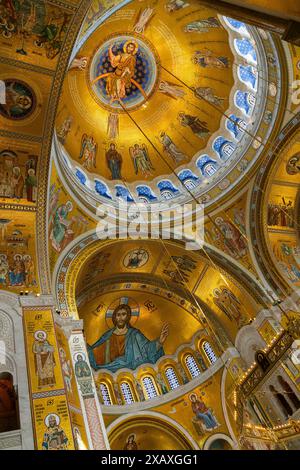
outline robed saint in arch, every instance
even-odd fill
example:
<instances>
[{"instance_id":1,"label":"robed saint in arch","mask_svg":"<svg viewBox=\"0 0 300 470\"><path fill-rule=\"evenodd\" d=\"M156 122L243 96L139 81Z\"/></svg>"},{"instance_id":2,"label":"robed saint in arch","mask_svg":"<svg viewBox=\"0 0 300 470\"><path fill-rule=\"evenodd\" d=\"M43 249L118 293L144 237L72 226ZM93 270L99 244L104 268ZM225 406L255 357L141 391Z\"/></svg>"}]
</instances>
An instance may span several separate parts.
<instances>
[{"instance_id":1,"label":"robed saint in arch","mask_svg":"<svg viewBox=\"0 0 300 470\"><path fill-rule=\"evenodd\" d=\"M116 307L112 315L113 328L103 334L99 340L93 345L88 347L90 363L94 370L107 369L113 373L121 369L130 369L134 370L141 365L149 363L154 364L164 355L163 345L167 338L169 333L168 323L163 325L159 339L151 341L145 337L141 331L131 326L130 322L132 315L132 311L130 306L126 304L122 304Z\"/></svg>"}]
</instances>

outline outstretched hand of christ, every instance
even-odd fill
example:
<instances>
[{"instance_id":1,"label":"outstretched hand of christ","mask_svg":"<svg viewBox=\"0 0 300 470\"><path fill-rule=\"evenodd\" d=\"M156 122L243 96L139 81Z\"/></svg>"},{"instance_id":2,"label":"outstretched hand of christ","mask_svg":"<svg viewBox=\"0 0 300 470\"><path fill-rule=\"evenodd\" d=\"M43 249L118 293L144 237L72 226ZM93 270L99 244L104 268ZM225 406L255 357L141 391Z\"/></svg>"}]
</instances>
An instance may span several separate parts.
<instances>
[{"instance_id":1,"label":"outstretched hand of christ","mask_svg":"<svg viewBox=\"0 0 300 470\"><path fill-rule=\"evenodd\" d=\"M163 345L167 338L169 334L169 325L168 323L164 323L162 328L159 340L159 342L162 346Z\"/></svg>"}]
</instances>

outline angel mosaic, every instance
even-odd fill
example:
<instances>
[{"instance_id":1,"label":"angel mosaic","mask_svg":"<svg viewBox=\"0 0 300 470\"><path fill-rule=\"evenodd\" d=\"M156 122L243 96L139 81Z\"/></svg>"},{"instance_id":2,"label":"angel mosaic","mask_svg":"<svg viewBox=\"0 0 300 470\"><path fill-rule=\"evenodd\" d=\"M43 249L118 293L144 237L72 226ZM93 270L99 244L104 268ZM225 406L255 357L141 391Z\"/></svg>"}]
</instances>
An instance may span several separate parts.
<instances>
[{"instance_id":1,"label":"angel mosaic","mask_svg":"<svg viewBox=\"0 0 300 470\"><path fill-rule=\"evenodd\" d=\"M165 6L166 10L170 13L186 8L190 5L189 3L183 0L169 0L166 4Z\"/></svg>"},{"instance_id":2,"label":"angel mosaic","mask_svg":"<svg viewBox=\"0 0 300 470\"><path fill-rule=\"evenodd\" d=\"M143 34L147 26L154 15L155 13L155 9L148 7L142 11L139 15L138 19L134 27L134 32L138 34Z\"/></svg>"},{"instance_id":3,"label":"angel mosaic","mask_svg":"<svg viewBox=\"0 0 300 470\"><path fill-rule=\"evenodd\" d=\"M52 225L52 229L50 233L50 239L52 243L53 248L58 252L62 251L65 244L65 240L68 235L71 231L73 233L71 229L72 221L68 219L69 214L72 212L73 208L71 201L69 201L65 204L63 204L56 208L53 216Z\"/></svg>"},{"instance_id":4,"label":"angel mosaic","mask_svg":"<svg viewBox=\"0 0 300 470\"><path fill-rule=\"evenodd\" d=\"M229 58L225 56L218 56L214 55L214 52L210 50L205 48L204 50L200 51L196 51L192 59L193 63L203 68L211 68L224 69L229 68L230 62Z\"/></svg>"},{"instance_id":5,"label":"angel mosaic","mask_svg":"<svg viewBox=\"0 0 300 470\"><path fill-rule=\"evenodd\" d=\"M170 136L165 133L166 132L161 132L159 139L163 146L164 150L168 156L170 156L176 164L179 163L184 160L188 159L188 158L176 145L170 137Z\"/></svg>"},{"instance_id":6,"label":"angel mosaic","mask_svg":"<svg viewBox=\"0 0 300 470\"><path fill-rule=\"evenodd\" d=\"M214 298L213 300L215 304L227 317L231 321L235 321L238 327L245 325L246 320L241 310L241 304L239 300L231 290L224 286L221 286L218 290L218 288L213 291Z\"/></svg>"},{"instance_id":7,"label":"angel mosaic","mask_svg":"<svg viewBox=\"0 0 300 470\"><path fill-rule=\"evenodd\" d=\"M225 98L220 97L216 95L211 87L198 87L194 88L194 94L196 98L202 99L218 107L222 107L225 100Z\"/></svg>"},{"instance_id":8,"label":"angel mosaic","mask_svg":"<svg viewBox=\"0 0 300 470\"><path fill-rule=\"evenodd\" d=\"M81 148L79 158L83 160L83 167L90 171L94 168L96 168L96 157L98 148L98 144L94 140L93 136L85 134L83 134L81 142Z\"/></svg>"},{"instance_id":9,"label":"angel mosaic","mask_svg":"<svg viewBox=\"0 0 300 470\"><path fill-rule=\"evenodd\" d=\"M196 21L193 22L188 24L184 27L184 32L189 33L194 33L192 32L201 33L206 33L210 31L210 29L216 28L220 28L221 27L220 23L218 19L214 17L209 17L209 18Z\"/></svg>"},{"instance_id":10,"label":"angel mosaic","mask_svg":"<svg viewBox=\"0 0 300 470\"><path fill-rule=\"evenodd\" d=\"M186 94L186 92L184 91L182 86L165 81L161 81L158 88L159 92L164 94L174 99L179 99L183 98Z\"/></svg>"},{"instance_id":11,"label":"angel mosaic","mask_svg":"<svg viewBox=\"0 0 300 470\"><path fill-rule=\"evenodd\" d=\"M73 122L73 118L72 116L68 116L63 122L57 132L57 137L60 142L64 145L66 142L66 140L71 130Z\"/></svg>"},{"instance_id":12,"label":"angel mosaic","mask_svg":"<svg viewBox=\"0 0 300 470\"><path fill-rule=\"evenodd\" d=\"M152 171L154 171L155 170L151 162L148 150L146 145L145 144L139 145L140 144L136 144L132 147L130 147L129 152L132 159L135 171L136 176L140 173L141 173L146 177L152 175Z\"/></svg>"},{"instance_id":13,"label":"angel mosaic","mask_svg":"<svg viewBox=\"0 0 300 470\"><path fill-rule=\"evenodd\" d=\"M76 70L83 71L86 69L88 62L88 57L84 56L85 57L78 57L74 59L73 60L69 68L69 70Z\"/></svg>"},{"instance_id":14,"label":"angel mosaic","mask_svg":"<svg viewBox=\"0 0 300 470\"><path fill-rule=\"evenodd\" d=\"M210 131L207 126L207 122L203 121L201 121L197 116L193 116L182 112L178 114L178 119L182 127L189 127L194 134L198 137L204 140L206 137L210 135Z\"/></svg>"}]
</instances>

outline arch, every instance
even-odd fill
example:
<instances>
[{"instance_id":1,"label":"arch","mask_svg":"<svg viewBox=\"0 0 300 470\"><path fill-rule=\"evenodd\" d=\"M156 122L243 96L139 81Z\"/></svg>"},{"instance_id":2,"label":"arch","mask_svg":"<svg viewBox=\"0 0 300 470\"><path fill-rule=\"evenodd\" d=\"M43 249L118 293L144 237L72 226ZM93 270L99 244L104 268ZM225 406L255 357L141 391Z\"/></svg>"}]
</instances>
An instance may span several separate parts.
<instances>
[{"instance_id":1,"label":"arch","mask_svg":"<svg viewBox=\"0 0 300 470\"><path fill-rule=\"evenodd\" d=\"M7 350L14 351L15 349L13 330L13 322L11 318L5 311L1 306L0 309L0 340L4 341Z\"/></svg>"},{"instance_id":2,"label":"arch","mask_svg":"<svg viewBox=\"0 0 300 470\"><path fill-rule=\"evenodd\" d=\"M159 430L163 429L175 435L182 447L179 450L199 450L199 446L192 436L176 421L169 417L153 411L144 411L146 412L141 412L119 417L107 427L107 434L108 434L110 443L112 443L118 435L124 434L124 427L128 422L135 430L138 424L145 422L149 425L154 425ZM158 432L158 438L161 436L160 432Z\"/></svg>"},{"instance_id":3,"label":"arch","mask_svg":"<svg viewBox=\"0 0 300 470\"><path fill-rule=\"evenodd\" d=\"M16 430L20 427L18 412L18 399L15 387L14 386L14 378L12 374L8 371L0 372L0 434Z\"/></svg>"},{"instance_id":4,"label":"arch","mask_svg":"<svg viewBox=\"0 0 300 470\"><path fill-rule=\"evenodd\" d=\"M112 400L110 391L108 385L104 382L100 382L99 385L99 389L102 399L104 405L107 406L111 406L112 404Z\"/></svg>"},{"instance_id":5,"label":"arch","mask_svg":"<svg viewBox=\"0 0 300 470\"><path fill-rule=\"evenodd\" d=\"M99 240L95 231L90 231L79 237L68 245L59 257L56 263L52 278L53 292L60 310L63 316L67 316L71 313L76 316L77 314L76 310L75 293L76 280L81 269L88 259L103 249L118 243L118 241L109 239L109 232L108 239L104 241ZM254 275L250 273L241 265L218 249L205 242L204 244L205 250L199 250L194 252L194 256L198 257L210 265L218 266L220 272L225 275L251 295L256 302L264 307L270 306L270 298L268 293L265 288L258 282ZM171 246L184 248L185 241L179 241L172 238L168 242ZM141 240L148 240L148 232L143 239L143 233L141 233ZM166 236L163 232L161 236ZM64 283L59 279L64 279Z\"/></svg>"},{"instance_id":6,"label":"arch","mask_svg":"<svg viewBox=\"0 0 300 470\"><path fill-rule=\"evenodd\" d=\"M145 398L149 400L150 399L157 397L159 394L158 388L155 380L153 376L148 373L147 375L142 376L141 381L143 387Z\"/></svg>"},{"instance_id":7,"label":"arch","mask_svg":"<svg viewBox=\"0 0 300 470\"><path fill-rule=\"evenodd\" d=\"M131 385L128 380L121 380L120 385L120 387L123 399L125 403L125 404L129 405L134 403L135 402L134 395L132 390Z\"/></svg>"},{"instance_id":8,"label":"arch","mask_svg":"<svg viewBox=\"0 0 300 470\"><path fill-rule=\"evenodd\" d=\"M240 354L242 358L245 362L248 367L255 362L255 354L258 349L263 349L267 346L265 342L254 326L248 325L241 328L236 337L235 345Z\"/></svg>"},{"instance_id":9,"label":"arch","mask_svg":"<svg viewBox=\"0 0 300 470\"><path fill-rule=\"evenodd\" d=\"M170 365L169 365L165 367L165 375L168 382L169 386L171 390L178 388L180 385L177 375L177 374L174 367Z\"/></svg>"},{"instance_id":10,"label":"arch","mask_svg":"<svg viewBox=\"0 0 300 470\"><path fill-rule=\"evenodd\" d=\"M218 441L223 441L227 443L230 447L231 448L230 450L236 450L237 449L237 445L235 443L230 437L225 434L219 433L218 433L209 437L205 442L204 447L203 445L203 450L215 450L217 449L212 449L213 444L217 442ZM221 450L229 450L227 447L227 449L218 449Z\"/></svg>"},{"instance_id":11,"label":"arch","mask_svg":"<svg viewBox=\"0 0 300 470\"><path fill-rule=\"evenodd\" d=\"M266 201L265 197L261 198L261 194L267 194L266 189L270 181L270 176L282 156L282 152L287 144L289 143L299 129L300 119L300 111L286 124L270 150L266 155L262 171L257 174L253 187L250 204L250 231L252 242L259 247L259 254L254 255L262 276L266 273L264 276L274 292L273 296L279 298L289 296L293 291L293 287L288 283L287 278L279 269L274 257L270 252L268 243L266 237L265 229L266 221L266 214L265 209Z\"/></svg>"},{"instance_id":12,"label":"arch","mask_svg":"<svg viewBox=\"0 0 300 470\"><path fill-rule=\"evenodd\" d=\"M1 312L2 310L9 320L12 327L14 350L6 350L5 354L8 360L9 369L8 371L13 377L13 385L18 389L19 418L19 424L22 446L23 449L33 449L34 447L32 422L31 417L29 395L26 358L25 354L23 330L22 319L22 312L17 294L6 293L0 293ZM6 366L2 364L0 371L5 372Z\"/></svg>"},{"instance_id":13,"label":"arch","mask_svg":"<svg viewBox=\"0 0 300 470\"><path fill-rule=\"evenodd\" d=\"M205 354L207 359L210 364L214 364L217 360L218 358L213 348L208 340L204 340L201 345L202 348Z\"/></svg>"},{"instance_id":14,"label":"arch","mask_svg":"<svg viewBox=\"0 0 300 470\"><path fill-rule=\"evenodd\" d=\"M191 353L189 353L185 355L184 360L185 365L192 379L193 379L200 376L201 374L201 372L196 361L194 357Z\"/></svg>"}]
</instances>

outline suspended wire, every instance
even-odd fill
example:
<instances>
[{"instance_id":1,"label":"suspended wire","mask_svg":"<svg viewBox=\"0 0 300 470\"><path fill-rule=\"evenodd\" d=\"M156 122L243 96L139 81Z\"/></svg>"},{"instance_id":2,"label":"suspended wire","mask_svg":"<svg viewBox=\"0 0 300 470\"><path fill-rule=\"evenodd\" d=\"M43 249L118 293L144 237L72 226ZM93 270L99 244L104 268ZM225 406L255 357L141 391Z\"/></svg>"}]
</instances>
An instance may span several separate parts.
<instances>
[{"instance_id":1,"label":"suspended wire","mask_svg":"<svg viewBox=\"0 0 300 470\"><path fill-rule=\"evenodd\" d=\"M196 198L192 193L180 179L178 175L156 146L147 135L136 121L132 116L124 105L120 99L120 105L127 115L151 145L155 151L159 156L165 163L169 168L186 192L191 196L194 201L198 204L198 200ZM210 260L214 267L219 271L219 268L215 264L208 254L204 247L202 248L206 255ZM213 222L216 228L221 235L223 240L226 240L222 232L218 226ZM228 286L228 282L221 272L220 275L227 286ZM279 288L285 296L286 292ZM274 303L274 297L270 296ZM261 289L264 289L263 285ZM251 134L250 135L252 138Z\"/></svg>"},{"instance_id":2,"label":"suspended wire","mask_svg":"<svg viewBox=\"0 0 300 470\"><path fill-rule=\"evenodd\" d=\"M259 142L259 144L263 146L265 150L270 151L276 141L275 139L265 144L254 136L248 131L242 128L238 125L238 127L252 138L258 142ZM203 99L207 104L211 105L216 111L220 113L236 125L236 121L231 118L219 108L215 105L204 98L199 96L199 99ZM193 91L193 88L188 85L182 80L171 72L165 68L160 64L161 68L162 68L168 73L180 82L189 89ZM250 175L246 175L248 176L243 180L245 181L249 181L250 179ZM286 297L286 292L280 287L277 288L279 288ZM223 239L224 237L222 233L219 229L220 228L216 227L221 234ZM263 191L259 188L263 195L266 191Z\"/></svg>"},{"instance_id":3,"label":"suspended wire","mask_svg":"<svg viewBox=\"0 0 300 470\"><path fill-rule=\"evenodd\" d=\"M181 278L184 284L187 291L193 299L195 304L204 316L208 326L210 329L216 342L219 346L222 352L224 348L221 342L218 335L215 331L202 308L196 296L190 289L188 285L174 260L172 258L165 245L164 241L160 237L159 240L163 246L168 255L171 262L173 262L175 268L177 272ZM197 204L198 202L195 197L191 192L184 184L157 148L132 116L124 105L120 99L119 103L128 116L140 131L154 149L158 154L165 162L184 188L190 195ZM221 273L219 268L212 259L209 255L206 249L202 246L203 251L213 267L219 274L225 284L230 287L228 282L225 276ZM164 284L166 280L162 277ZM227 367L226 363L223 361L225 367ZM123 181L128 189L127 184ZM169 289L168 285L165 286Z\"/></svg>"},{"instance_id":4,"label":"suspended wire","mask_svg":"<svg viewBox=\"0 0 300 470\"><path fill-rule=\"evenodd\" d=\"M261 74L262 70L260 69L252 63L247 62L244 58L245 62L241 64L235 62L232 64L236 67L239 67L241 65L246 65L244 64L250 65L257 70L258 74L258 78L264 81L269 85L270 83L269 77L273 77L273 73L266 79L264 75ZM242 232L239 227L235 224L225 211L223 211L223 213L227 219L231 221L231 222L241 235L241 236L247 240L247 243L249 243L249 240L246 234L242 233ZM284 84L285 86L287 82L281 81L280 85L276 84L277 89L282 89ZM269 102L271 102L276 105L280 105L280 102L278 102L270 97L268 97ZM286 108L286 112L287 111L294 116L298 115L290 109ZM213 220L209 214L208 213L208 217L217 229L220 231ZM257 255L259 253L258 249L254 246L253 247L253 248ZM291 220L291 217L281 208L279 209L287 215ZM259 141L261 146L262 145L266 148L268 147L263 143L264 142ZM274 141L270 143L269 148L271 149L275 140ZM225 113L221 113L224 115L230 120L233 121ZM287 293L283 290L282 290L280 285L280 289L284 295ZM264 194L265 196L265 191L263 191L259 187L260 192ZM253 138L255 137L251 135L249 131L248 134ZM215 108L216 110L220 112L221 110L217 108ZM245 129L239 129L243 132L245 132ZM187 103L191 105L191 104L197 108L194 104L190 103ZM218 339L218 335L213 335ZM225 238L222 233L222 238L225 239ZM281 359L280 361L281 365L283 365ZM250 176L248 176L249 181L250 180ZM274 76L276 79L277 77L274 74ZM214 77L210 78L214 80ZM296 223L297 227L299 227L298 223L297 225ZM229 407L229 408L231 412L231 407ZM271 429L268 427L267 425L267 429ZM174 264L176 264L174 261L173 259ZM295 225L295 221L293 221L294 223ZM184 278L183 281L185 282ZM272 294L271 297L273 298ZM187 189L186 186L185 189ZM177 264L176 267L177 269Z\"/></svg>"},{"instance_id":5,"label":"suspended wire","mask_svg":"<svg viewBox=\"0 0 300 470\"><path fill-rule=\"evenodd\" d=\"M213 335L222 352L223 346L218 335L215 331L202 308L194 292L189 288L188 284L178 266L172 257L166 245L163 240L159 238L163 248L180 277L187 291L193 299L199 310L205 317L207 324L211 331L208 333ZM180 179L175 171L157 148L133 118L120 100L120 103L123 109L145 138L179 181L195 202L199 202L191 192ZM216 106L202 97L198 96L199 99L203 99L207 103L233 123L238 126L241 131L249 135L252 139L256 141L266 149L270 150L274 142L272 142L266 145L248 131L240 127L237 122ZM260 70L252 63L247 62L240 64L234 62L233 65L236 67L247 64L250 65L258 71L258 77L262 80L269 84L270 80L259 74ZM242 237L249 243L249 239L232 220L225 211L222 211L228 221L229 220L239 232ZM212 266L218 271L227 286L228 284L227 279L219 272L219 268L210 257L203 246L202 249L207 257L210 261ZM165 68L160 64L161 68L171 75L177 80L185 85L189 90L194 91L193 88L188 85ZM215 227L221 234L224 241L225 237L210 215L208 213L208 217ZM160 276L168 291L169 290L169 286L163 276ZM269 97L268 100L274 104L279 105L280 103L273 100ZM126 182L122 180L128 190L130 195L132 196L131 192L128 187ZM254 246L253 247L254 251L259 255L259 250ZM280 85L276 84L277 88L283 88L283 81ZM294 116L298 114L290 110L286 109ZM282 208L281 210L291 219L291 218ZM226 362L224 362L224 366L228 369ZM280 290L285 294L285 293L280 286ZM197 108L196 104L189 103L196 107ZM260 190L263 194L266 192ZM281 365L283 366L281 359L280 361ZM203 329L206 330L205 324ZM229 407L232 415L231 407ZM297 222L297 227L300 227Z\"/></svg>"}]
</instances>

